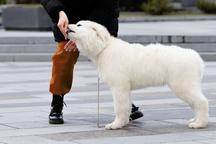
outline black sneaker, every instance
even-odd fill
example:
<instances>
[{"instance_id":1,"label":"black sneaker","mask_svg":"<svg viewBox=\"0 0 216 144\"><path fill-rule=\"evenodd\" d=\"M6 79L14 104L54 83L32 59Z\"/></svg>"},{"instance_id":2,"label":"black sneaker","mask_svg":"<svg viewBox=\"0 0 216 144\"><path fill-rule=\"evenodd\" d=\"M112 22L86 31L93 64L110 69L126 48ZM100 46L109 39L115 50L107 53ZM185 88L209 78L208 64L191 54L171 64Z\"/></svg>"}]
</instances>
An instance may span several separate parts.
<instances>
[{"instance_id":1,"label":"black sneaker","mask_svg":"<svg viewBox=\"0 0 216 144\"><path fill-rule=\"evenodd\" d=\"M62 124L64 123L62 109L63 111L63 104L64 104L63 100L63 96L55 95L53 95L53 99L51 105L51 111L49 115L49 123L52 124Z\"/></svg>"},{"instance_id":2,"label":"black sneaker","mask_svg":"<svg viewBox=\"0 0 216 144\"><path fill-rule=\"evenodd\" d=\"M139 112L139 107L137 107L133 104L132 103L132 108L129 120L132 121L140 118L144 116L142 112L140 110Z\"/></svg>"}]
</instances>

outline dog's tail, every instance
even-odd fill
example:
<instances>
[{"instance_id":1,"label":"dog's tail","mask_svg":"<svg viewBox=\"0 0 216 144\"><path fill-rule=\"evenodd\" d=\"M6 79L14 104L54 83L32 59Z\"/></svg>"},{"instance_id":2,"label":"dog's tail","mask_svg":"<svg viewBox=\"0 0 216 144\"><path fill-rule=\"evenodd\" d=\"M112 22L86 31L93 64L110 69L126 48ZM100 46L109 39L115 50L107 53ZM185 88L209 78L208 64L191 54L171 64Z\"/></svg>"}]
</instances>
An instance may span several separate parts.
<instances>
[{"instance_id":1,"label":"dog's tail","mask_svg":"<svg viewBox=\"0 0 216 144\"><path fill-rule=\"evenodd\" d=\"M204 75L205 69L205 64L203 60L200 55L196 52L197 58L197 63L199 64L197 64L199 67L199 72L200 80L202 80Z\"/></svg>"},{"instance_id":2,"label":"dog's tail","mask_svg":"<svg viewBox=\"0 0 216 144\"><path fill-rule=\"evenodd\" d=\"M199 54L199 53L192 49L188 49L188 50L192 56L194 58L190 60L194 61L193 62L193 66L195 71L193 72L195 72L194 75L196 72L196 76L201 83L202 80L204 75L205 69L205 64L203 60Z\"/></svg>"}]
</instances>

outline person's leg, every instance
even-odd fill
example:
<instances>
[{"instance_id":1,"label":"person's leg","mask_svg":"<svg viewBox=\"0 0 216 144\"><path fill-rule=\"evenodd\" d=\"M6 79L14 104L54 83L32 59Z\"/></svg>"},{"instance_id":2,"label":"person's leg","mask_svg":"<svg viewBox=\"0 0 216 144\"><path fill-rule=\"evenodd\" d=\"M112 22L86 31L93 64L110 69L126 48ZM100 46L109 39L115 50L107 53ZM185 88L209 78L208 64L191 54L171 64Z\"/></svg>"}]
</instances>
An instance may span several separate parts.
<instances>
[{"instance_id":1,"label":"person's leg","mask_svg":"<svg viewBox=\"0 0 216 144\"><path fill-rule=\"evenodd\" d=\"M139 107L138 107L133 104L132 103L132 107L130 117L129 119L130 121L135 120L144 116L143 114L139 109Z\"/></svg>"},{"instance_id":2,"label":"person's leg","mask_svg":"<svg viewBox=\"0 0 216 144\"><path fill-rule=\"evenodd\" d=\"M49 117L49 123L54 124L60 124L64 123L62 113L63 105L63 101L64 95L70 91L72 84L73 76L73 72L74 66L78 58L79 54L79 52L78 51L74 52L66 52L64 49L64 47L67 42L66 40L65 42L61 42L57 43L57 48L52 58L53 65L52 66L52 77L50 81L50 91L53 95L53 97L51 105L51 111Z\"/></svg>"}]
</instances>

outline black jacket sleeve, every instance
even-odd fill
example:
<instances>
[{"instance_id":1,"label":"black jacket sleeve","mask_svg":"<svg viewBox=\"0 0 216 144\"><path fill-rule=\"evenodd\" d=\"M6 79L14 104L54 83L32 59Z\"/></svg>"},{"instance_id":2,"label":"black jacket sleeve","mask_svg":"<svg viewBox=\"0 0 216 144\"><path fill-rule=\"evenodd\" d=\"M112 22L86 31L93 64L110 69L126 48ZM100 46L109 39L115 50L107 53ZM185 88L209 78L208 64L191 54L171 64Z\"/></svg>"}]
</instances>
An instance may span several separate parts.
<instances>
[{"instance_id":1,"label":"black jacket sleeve","mask_svg":"<svg viewBox=\"0 0 216 144\"><path fill-rule=\"evenodd\" d=\"M51 18L54 23L57 23L59 18L59 12L65 9L64 6L60 0L40 0L41 3Z\"/></svg>"}]
</instances>

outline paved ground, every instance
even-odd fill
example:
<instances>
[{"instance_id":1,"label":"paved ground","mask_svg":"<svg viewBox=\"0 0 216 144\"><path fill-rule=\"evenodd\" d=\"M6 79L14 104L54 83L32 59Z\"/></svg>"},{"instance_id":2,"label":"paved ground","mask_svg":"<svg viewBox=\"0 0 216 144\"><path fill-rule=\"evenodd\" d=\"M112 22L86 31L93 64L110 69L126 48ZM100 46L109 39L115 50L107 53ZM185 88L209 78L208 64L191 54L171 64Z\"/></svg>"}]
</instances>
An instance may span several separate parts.
<instances>
[{"instance_id":1,"label":"paved ground","mask_svg":"<svg viewBox=\"0 0 216 144\"><path fill-rule=\"evenodd\" d=\"M120 35L172 35L199 36L209 36L216 35L216 21L175 21L173 22L150 22L130 23L124 23L120 24L120 32L119 30Z\"/></svg>"},{"instance_id":2,"label":"paved ground","mask_svg":"<svg viewBox=\"0 0 216 144\"><path fill-rule=\"evenodd\" d=\"M94 66L89 62L79 62L76 66L75 73L74 86L72 92L67 96L65 101L67 105L64 110L64 115L66 123L63 125L49 125L47 120L50 106L50 95L48 91L48 82L50 78L51 63L0 63L0 144L49 144L108 144L112 143L119 144L132 144L136 143L149 144L212 144L216 143L216 63L207 63L206 72L204 77L203 86L204 93L208 97L210 105L210 122L208 128L196 130L190 129L186 126L188 119L192 117L192 113L188 106L183 103L172 94L167 87L148 88L144 90L139 90L132 93L134 102L139 106L144 113L145 117L131 123L126 127L120 130L113 131L102 128L97 128L96 124L97 120L97 73ZM109 90L105 84L101 84L101 105L100 120L101 126L111 121L114 117L111 94Z\"/></svg>"}]
</instances>

